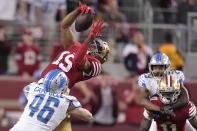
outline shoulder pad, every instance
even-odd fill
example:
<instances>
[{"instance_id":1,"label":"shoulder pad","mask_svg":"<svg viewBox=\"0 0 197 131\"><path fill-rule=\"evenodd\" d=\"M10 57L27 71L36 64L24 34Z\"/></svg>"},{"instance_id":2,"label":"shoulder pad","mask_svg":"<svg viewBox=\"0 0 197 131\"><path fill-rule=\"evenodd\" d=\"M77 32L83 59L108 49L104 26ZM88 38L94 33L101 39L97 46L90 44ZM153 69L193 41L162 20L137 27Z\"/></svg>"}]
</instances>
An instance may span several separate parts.
<instances>
[{"instance_id":1,"label":"shoulder pad","mask_svg":"<svg viewBox=\"0 0 197 131\"><path fill-rule=\"evenodd\" d=\"M173 75L177 77L177 78L180 83L184 81L185 77L183 72L178 70L176 70L168 72L169 75Z\"/></svg>"},{"instance_id":2,"label":"shoulder pad","mask_svg":"<svg viewBox=\"0 0 197 131\"><path fill-rule=\"evenodd\" d=\"M27 93L31 92L34 87L35 89L35 84L37 83L34 82L30 83L30 84L26 86L24 91Z\"/></svg>"},{"instance_id":3,"label":"shoulder pad","mask_svg":"<svg viewBox=\"0 0 197 131\"><path fill-rule=\"evenodd\" d=\"M191 102L189 102L189 118L191 118L195 116L196 116L197 112L195 105Z\"/></svg>"},{"instance_id":4,"label":"shoulder pad","mask_svg":"<svg viewBox=\"0 0 197 131\"><path fill-rule=\"evenodd\" d=\"M77 101L77 98L73 96L69 95L64 96L69 100L72 101Z\"/></svg>"},{"instance_id":5,"label":"shoulder pad","mask_svg":"<svg viewBox=\"0 0 197 131\"><path fill-rule=\"evenodd\" d=\"M139 76L138 81L138 85L142 87L146 88L146 83L145 78L146 80L145 75L147 74L143 74Z\"/></svg>"},{"instance_id":6,"label":"shoulder pad","mask_svg":"<svg viewBox=\"0 0 197 131\"><path fill-rule=\"evenodd\" d=\"M81 107L81 103L77 100L77 98L73 96L67 95L66 97L70 102L72 106L72 107L77 108Z\"/></svg>"},{"instance_id":7,"label":"shoulder pad","mask_svg":"<svg viewBox=\"0 0 197 131\"><path fill-rule=\"evenodd\" d=\"M145 76L143 77L148 78L153 78L152 74L151 73L147 73L143 75Z\"/></svg>"}]
</instances>

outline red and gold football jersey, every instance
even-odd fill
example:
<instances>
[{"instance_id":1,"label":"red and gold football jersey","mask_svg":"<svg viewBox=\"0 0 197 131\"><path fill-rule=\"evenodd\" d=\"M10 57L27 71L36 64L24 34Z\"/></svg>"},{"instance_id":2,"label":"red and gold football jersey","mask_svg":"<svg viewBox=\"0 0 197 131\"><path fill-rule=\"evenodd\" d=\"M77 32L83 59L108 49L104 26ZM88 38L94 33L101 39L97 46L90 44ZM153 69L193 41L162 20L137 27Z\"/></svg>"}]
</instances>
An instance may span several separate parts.
<instances>
[{"instance_id":1,"label":"red and gold football jersey","mask_svg":"<svg viewBox=\"0 0 197 131\"><path fill-rule=\"evenodd\" d=\"M77 50L79 50L81 46L81 44L77 42L74 42L69 48L69 49L59 53L55 59L48 65L42 73L41 77L43 78L46 74L52 70L57 69L62 70L66 74L69 79L69 89L71 89L74 85L76 83L80 81L86 80L96 76L99 75L102 70L102 66L99 60L98 60L92 56L86 54L82 61L80 65L75 62L74 60ZM92 69L90 73L88 74L85 73L79 69L79 66L83 66L85 64L86 60L89 60L90 64L91 62Z\"/></svg>"},{"instance_id":2,"label":"red and gold football jersey","mask_svg":"<svg viewBox=\"0 0 197 131\"><path fill-rule=\"evenodd\" d=\"M159 118L159 119L156 120L157 128L158 131L185 131L186 118L187 119L189 119L195 116L196 114L196 109L195 105L191 102L189 102L189 104L185 107L175 110L174 109L175 116L173 117L164 116ZM162 102L161 102L159 97L154 97L151 99L151 103L152 102L157 105L161 107L163 107L164 106Z\"/></svg>"}]
</instances>

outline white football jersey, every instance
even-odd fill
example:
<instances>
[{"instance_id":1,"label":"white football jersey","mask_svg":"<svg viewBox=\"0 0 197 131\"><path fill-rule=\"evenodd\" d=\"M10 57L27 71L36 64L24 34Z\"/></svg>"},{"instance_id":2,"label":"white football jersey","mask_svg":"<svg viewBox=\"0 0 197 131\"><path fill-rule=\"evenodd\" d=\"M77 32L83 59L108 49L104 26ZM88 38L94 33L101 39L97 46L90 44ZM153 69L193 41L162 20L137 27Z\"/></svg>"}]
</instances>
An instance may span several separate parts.
<instances>
[{"instance_id":1,"label":"white football jersey","mask_svg":"<svg viewBox=\"0 0 197 131\"><path fill-rule=\"evenodd\" d=\"M45 92L45 91L42 86L41 86L36 83L30 83L32 84L28 85L25 91L28 93L28 98L27 96L28 101L27 105L25 107L24 111L21 116L19 121L16 124L10 131L51 131L55 129L66 116L67 110L70 104L75 108L81 107L81 105L77 100L75 97L67 95L58 94L47 92Z\"/></svg>"},{"instance_id":2,"label":"white football jersey","mask_svg":"<svg viewBox=\"0 0 197 131\"><path fill-rule=\"evenodd\" d=\"M157 88L159 84L160 80L160 79L153 77L154 76L150 73L146 73L141 75L140 76L138 79L138 85L145 88L149 91L150 96L148 97L151 97L157 93ZM169 75L175 76L180 83L184 81L184 75L182 71L174 70L176 71L169 71L168 74Z\"/></svg>"}]
</instances>

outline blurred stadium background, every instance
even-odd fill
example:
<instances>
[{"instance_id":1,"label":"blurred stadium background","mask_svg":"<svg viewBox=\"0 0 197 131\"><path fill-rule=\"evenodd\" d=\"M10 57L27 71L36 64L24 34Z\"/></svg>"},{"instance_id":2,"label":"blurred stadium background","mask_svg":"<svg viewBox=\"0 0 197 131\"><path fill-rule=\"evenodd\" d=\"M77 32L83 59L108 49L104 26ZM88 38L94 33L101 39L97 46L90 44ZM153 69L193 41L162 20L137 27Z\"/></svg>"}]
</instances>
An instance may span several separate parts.
<instances>
[{"instance_id":1,"label":"blurred stadium background","mask_svg":"<svg viewBox=\"0 0 197 131\"><path fill-rule=\"evenodd\" d=\"M105 40L109 41L112 50L110 56L109 61L103 65L104 71L108 73L113 82L108 85L116 91L116 98L117 110L117 116L115 117L115 125L108 128L100 127L95 128L89 123L85 123L73 118L73 131L94 130L111 130L116 131L125 130L137 130L139 125L142 114L139 112L139 118L136 112L143 109L138 106L134 100L128 100L128 96L133 93L136 100L137 94L133 87L136 87L137 76L141 73L128 68L126 61L126 57L124 48L129 43L135 44L132 39L136 31L141 30L144 39L137 35L136 37L142 40L142 44L146 45L152 50L150 54L146 53L146 48L143 50L146 55L141 57L145 59L145 64L149 60L145 58L159 51L162 44L166 43L166 34L171 34L170 41L175 47L176 51L172 56L177 54L180 56L175 58L174 62L177 63L182 60L183 62L174 69L182 69L186 78L185 84L189 91L192 101L197 102L197 97L194 92L197 92L197 4L197 0L86 0L86 3L96 11L95 20L103 19L109 27L102 32ZM59 26L61 18L78 6L78 0L63 0L66 3L62 3L62 0L40 0L46 2L39 2L39 0L1 0L0 5L0 74L0 102L1 110L4 108L6 112L0 113L0 131L7 130L11 127L13 123L17 121L23 109L21 102L21 93L24 86L33 81L37 81L42 71L57 53L59 48L57 43L60 43L60 33ZM89 96L84 96L77 87L71 92L79 98L90 111L95 110L91 103L92 96L95 96L94 92L94 88L99 87L98 84L102 85L102 79L96 78L85 83L90 92ZM33 38L33 44L38 45L40 52L36 54L20 52L19 46L24 39L31 41ZM73 30L76 40L83 41L87 35L88 31L76 33L73 26ZM21 67L20 55L27 59L25 69ZM8 124L2 124L2 116L5 113L9 120ZM138 51L127 51L137 55L141 50L137 45ZM140 61L130 60L135 63ZM24 38L28 35L32 38ZM60 5L56 4L60 1ZM56 16L50 15L54 13ZM170 47L166 50L171 50ZM102 100L97 98L95 99Z\"/></svg>"}]
</instances>

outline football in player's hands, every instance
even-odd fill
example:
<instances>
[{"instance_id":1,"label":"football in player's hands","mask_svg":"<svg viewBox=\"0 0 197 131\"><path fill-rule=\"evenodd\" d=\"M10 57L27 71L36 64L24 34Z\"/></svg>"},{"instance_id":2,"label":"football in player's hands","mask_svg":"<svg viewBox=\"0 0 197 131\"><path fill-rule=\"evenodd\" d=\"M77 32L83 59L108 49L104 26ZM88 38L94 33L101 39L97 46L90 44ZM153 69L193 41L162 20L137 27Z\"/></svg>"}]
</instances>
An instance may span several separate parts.
<instances>
[{"instance_id":1,"label":"football in player's hands","mask_svg":"<svg viewBox=\"0 0 197 131\"><path fill-rule=\"evenodd\" d=\"M80 14L77 18L75 22L75 28L77 32L81 32L86 30L91 26L93 18L94 18L94 14L91 12L86 13L88 14Z\"/></svg>"}]
</instances>

